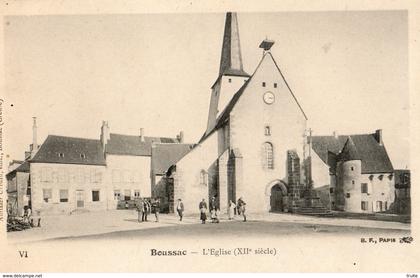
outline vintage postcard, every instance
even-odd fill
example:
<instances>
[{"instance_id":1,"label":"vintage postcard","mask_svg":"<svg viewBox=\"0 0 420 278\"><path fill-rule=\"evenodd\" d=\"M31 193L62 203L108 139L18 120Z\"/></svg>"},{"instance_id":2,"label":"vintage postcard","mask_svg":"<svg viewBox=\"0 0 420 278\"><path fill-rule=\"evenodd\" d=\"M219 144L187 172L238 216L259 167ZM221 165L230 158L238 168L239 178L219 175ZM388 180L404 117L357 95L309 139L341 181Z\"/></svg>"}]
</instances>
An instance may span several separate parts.
<instances>
[{"instance_id":1,"label":"vintage postcard","mask_svg":"<svg viewBox=\"0 0 420 278\"><path fill-rule=\"evenodd\" d=\"M272 3L261 5L250 2L235 5L186 2L136 4L132 2L78 4L70 2L7 1L3 4L2 37L1 154L1 272L289 272L403 272L409 274L419 271L418 194L415 184L418 164L418 109L415 105L418 97L418 19L415 5L401 1L378 1L367 6L341 1L322 6Z\"/></svg>"}]
</instances>

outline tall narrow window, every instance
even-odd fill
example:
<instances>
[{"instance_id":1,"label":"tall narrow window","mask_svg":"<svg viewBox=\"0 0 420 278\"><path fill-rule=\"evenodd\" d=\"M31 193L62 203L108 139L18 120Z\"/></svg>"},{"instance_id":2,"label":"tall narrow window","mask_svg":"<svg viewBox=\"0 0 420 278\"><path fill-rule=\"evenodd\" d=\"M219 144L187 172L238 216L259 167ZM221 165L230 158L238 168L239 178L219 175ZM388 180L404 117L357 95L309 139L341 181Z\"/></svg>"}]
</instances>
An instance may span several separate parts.
<instances>
[{"instance_id":1,"label":"tall narrow window","mask_svg":"<svg viewBox=\"0 0 420 278\"><path fill-rule=\"evenodd\" d=\"M366 183L362 183L361 186L361 193L368 193L368 184Z\"/></svg>"},{"instance_id":2,"label":"tall narrow window","mask_svg":"<svg viewBox=\"0 0 420 278\"><path fill-rule=\"evenodd\" d=\"M208 181L208 174L205 170L201 170L200 173L200 184L203 185L207 185Z\"/></svg>"},{"instance_id":3,"label":"tall narrow window","mask_svg":"<svg viewBox=\"0 0 420 278\"><path fill-rule=\"evenodd\" d=\"M271 143L267 142L265 143L264 144L264 159L265 165L267 169L274 169L274 161L273 146Z\"/></svg>"},{"instance_id":4,"label":"tall narrow window","mask_svg":"<svg viewBox=\"0 0 420 278\"><path fill-rule=\"evenodd\" d=\"M100 201L100 191L98 190L93 190L92 193L92 201L95 202L96 202Z\"/></svg>"},{"instance_id":5,"label":"tall narrow window","mask_svg":"<svg viewBox=\"0 0 420 278\"><path fill-rule=\"evenodd\" d=\"M270 136L271 134L271 130L270 126L266 125L268 126L265 126L265 134L266 136Z\"/></svg>"}]
</instances>

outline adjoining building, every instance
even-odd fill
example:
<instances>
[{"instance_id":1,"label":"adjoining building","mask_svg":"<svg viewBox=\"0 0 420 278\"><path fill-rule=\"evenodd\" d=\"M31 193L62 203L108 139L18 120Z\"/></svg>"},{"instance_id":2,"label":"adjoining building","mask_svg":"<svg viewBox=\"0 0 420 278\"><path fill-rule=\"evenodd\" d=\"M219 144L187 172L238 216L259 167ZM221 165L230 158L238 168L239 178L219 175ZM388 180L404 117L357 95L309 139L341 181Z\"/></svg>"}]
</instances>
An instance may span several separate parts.
<instances>
[{"instance_id":1,"label":"adjoining building","mask_svg":"<svg viewBox=\"0 0 420 278\"><path fill-rule=\"evenodd\" d=\"M394 170L388 155L382 139L382 130L378 130L372 134L351 135L339 136L335 134L332 136L312 136L311 139L312 148L314 152L311 158L312 162L313 181L315 187L321 187L329 190L330 198L330 207L334 210L338 210L350 212L364 213L381 212L390 211L395 199L395 186Z\"/></svg>"},{"instance_id":2,"label":"adjoining building","mask_svg":"<svg viewBox=\"0 0 420 278\"><path fill-rule=\"evenodd\" d=\"M31 206L30 195L30 191L31 189L30 184L29 163L26 161L18 161L14 160L9 168L10 172L6 175L7 181L7 197L8 195L7 206L8 212L17 215L22 215L24 210L24 206Z\"/></svg>"},{"instance_id":3,"label":"adjoining building","mask_svg":"<svg viewBox=\"0 0 420 278\"><path fill-rule=\"evenodd\" d=\"M125 135L110 133L108 122L102 123L100 139L91 139L52 135L48 136L41 146L19 166L7 174L8 184L8 201L15 214L22 215L24 206L30 206L34 212L45 214L66 214L78 211L89 211L115 209L122 203L142 197L151 197L151 166L152 144L157 143L176 144L180 142L180 136L173 138L144 136L142 128L139 135ZM36 142L36 132L34 132L34 142ZM35 123L33 129L37 129Z\"/></svg>"},{"instance_id":4,"label":"adjoining building","mask_svg":"<svg viewBox=\"0 0 420 278\"><path fill-rule=\"evenodd\" d=\"M174 205L176 201L174 198L173 183L173 179L170 174L173 169L170 168L173 164L187 154L194 146L194 144L186 144L178 143L172 144L153 144L152 147L151 174L152 192L152 196L160 198L161 204L162 212L174 212Z\"/></svg>"}]
</instances>

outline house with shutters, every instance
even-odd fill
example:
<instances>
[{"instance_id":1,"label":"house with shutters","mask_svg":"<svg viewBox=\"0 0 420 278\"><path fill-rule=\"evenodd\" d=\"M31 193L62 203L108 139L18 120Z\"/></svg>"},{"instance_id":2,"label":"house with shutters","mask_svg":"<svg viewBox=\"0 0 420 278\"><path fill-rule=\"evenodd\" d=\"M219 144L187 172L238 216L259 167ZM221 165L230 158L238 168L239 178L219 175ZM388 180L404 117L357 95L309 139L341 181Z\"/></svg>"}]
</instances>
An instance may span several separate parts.
<instances>
[{"instance_id":1,"label":"house with shutters","mask_svg":"<svg viewBox=\"0 0 420 278\"><path fill-rule=\"evenodd\" d=\"M144 136L142 128L139 135L127 135L111 133L108 122L104 121L102 125L100 139L77 138L65 136L49 135L36 151L26 157L25 161L7 174L8 184L8 206L14 209L14 214L22 215L24 206L31 206L33 213L50 214L66 214L78 211L90 211L116 209L121 202L130 201L142 197L151 197L151 167L152 145L156 143L163 144L176 144L182 141L182 133L175 138ZM36 144L36 125L34 121L34 144Z\"/></svg>"}]
</instances>

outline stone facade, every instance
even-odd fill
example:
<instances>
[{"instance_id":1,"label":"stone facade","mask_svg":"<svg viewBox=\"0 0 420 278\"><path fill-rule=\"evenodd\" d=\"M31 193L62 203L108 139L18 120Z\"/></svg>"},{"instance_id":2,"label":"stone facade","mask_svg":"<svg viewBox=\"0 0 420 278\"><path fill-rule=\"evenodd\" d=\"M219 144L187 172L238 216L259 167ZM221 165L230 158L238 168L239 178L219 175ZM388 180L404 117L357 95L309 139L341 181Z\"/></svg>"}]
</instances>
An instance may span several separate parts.
<instances>
[{"instance_id":1,"label":"stone facade","mask_svg":"<svg viewBox=\"0 0 420 278\"><path fill-rule=\"evenodd\" d=\"M217 165L218 161L218 137L216 132L209 136L206 140L192 149L189 153L176 163L176 170L173 174L174 184L174 200L182 199L184 204L185 213L198 213L198 205L201 200L204 199L208 202L210 196L216 195L218 176Z\"/></svg>"},{"instance_id":2,"label":"stone facade","mask_svg":"<svg viewBox=\"0 0 420 278\"><path fill-rule=\"evenodd\" d=\"M46 163L32 163L30 169L31 183L32 195L31 193L32 210L34 213L51 214L65 214L70 213L78 209L81 210L85 209L90 211L107 209L107 192L109 192L109 184L106 179L106 171L105 166L89 165L62 164Z\"/></svg>"},{"instance_id":3,"label":"stone facade","mask_svg":"<svg viewBox=\"0 0 420 278\"><path fill-rule=\"evenodd\" d=\"M391 173L361 174L361 160L353 160L351 161L339 162L337 166L337 181L333 195L334 209L340 210L348 212L363 213L385 212L390 210L393 205L395 198L394 175Z\"/></svg>"}]
</instances>

